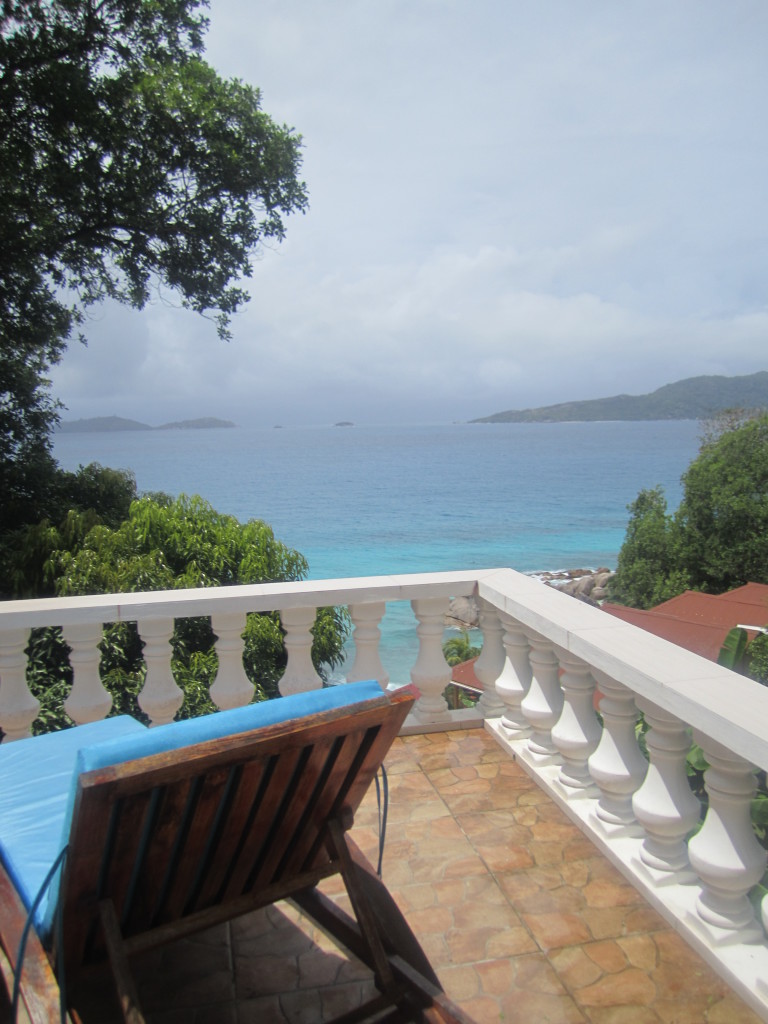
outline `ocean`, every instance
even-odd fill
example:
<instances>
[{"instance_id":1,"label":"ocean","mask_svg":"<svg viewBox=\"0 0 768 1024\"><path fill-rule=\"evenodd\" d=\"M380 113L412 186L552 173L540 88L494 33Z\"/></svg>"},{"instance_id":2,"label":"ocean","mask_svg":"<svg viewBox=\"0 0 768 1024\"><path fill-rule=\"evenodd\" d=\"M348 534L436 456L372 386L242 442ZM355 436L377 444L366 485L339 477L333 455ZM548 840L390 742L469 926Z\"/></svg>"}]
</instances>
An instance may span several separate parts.
<instances>
[{"instance_id":1,"label":"ocean","mask_svg":"<svg viewBox=\"0 0 768 1024\"><path fill-rule=\"evenodd\" d=\"M628 518L627 507L641 489L663 485L671 511L681 500L680 477L697 451L700 426L694 421L254 428L56 434L54 452L62 467L72 470L91 462L134 471L139 490L201 495L217 509L241 519L258 518L270 524L278 538L306 555L311 579L508 566L524 572L570 568L614 568ZM381 657L393 678L407 680L415 649L411 610L392 605L385 618Z\"/></svg>"}]
</instances>

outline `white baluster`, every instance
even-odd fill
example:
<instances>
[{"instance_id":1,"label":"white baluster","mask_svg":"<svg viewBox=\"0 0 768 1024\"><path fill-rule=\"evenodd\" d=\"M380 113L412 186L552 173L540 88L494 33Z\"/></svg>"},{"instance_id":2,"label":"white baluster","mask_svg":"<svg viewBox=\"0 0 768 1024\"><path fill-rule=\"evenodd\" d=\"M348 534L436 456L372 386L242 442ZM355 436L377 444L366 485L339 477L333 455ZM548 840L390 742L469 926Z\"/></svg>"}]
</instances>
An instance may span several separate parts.
<instances>
[{"instance_id":1,"label":"white baluster","mask_svg":"<svg viewBox=\"0 0 768 1024\"><path fill-rule=\"evenodd\" d=\"M312 657L312 647L313 639L311 630L316 620L316 608L287 608L280 611L281 622L285 632L285 646L287 654L287 667L279 682L280 695L286 696L290 694L322 688L323 683L313 664Z\"/></svg>"},{"instance_id":2,"label":"white baluster","mask_svg":"<svg viewBox=\"0 0 768 1024\"><path fill-rule=\"evenodd\" d=\"M171 653L170 642L174 627L174 618L160 618L156 619L142 619L138 624L140 636L144 644L143 655L147 668L145 683L138 697L139 706L149 717L153 725L162 724L172 721L183 700L183 693L176 683L171 670Z\"/></svg>"},{"instance_id":3,"label":"white baluster","mask_svg":"<svg viewBox=\"0 0 768 1024\"><path fill-rule=\"evenodd\" d=\"M488 602L482 599L479 602L479 621L483 636L482 650L474 665L475 675L482 685L483 691L477 706L483 718L499 718L504 710L504 704L496 689L496 684L504 668L506 658L503 641L503 631L497 610Z\"/></svg>"},{"instance_id":4,"label":"white baluster","mask_svg":"<svg viewBox=\"0 0 768 1024\"><path fill-rule=\"evenodd\" d=\"M572 793L594 788L588 766L588 759L597 747L602 732L594 708L595 681L586 664L566 651L557 650L562 673L559 680L563 693L563 707L561 715L551 731L552 742L564 759L558 781Z\"/></svg>"},{"instance_id":5,"label":"white baluster","mask_svg":"<svg viewBox=\"0 0 768 1024\"><path fill-rule=\"evenodd\" d=\"M382 664L380 656L380 633L379 624L385 613L386 607L385 602L376 602L372 603L349 605L349 611L354 627L353 639L355 646L355 655L353 663L346 675L347 682L353 682L374 679L378 681L382 689L386 689L389 682L389 677Z\"/></svg>"},{"instance_id":6,"label":"white baluster","mask_svg":"<svg viewBox=\"0 0 768 1024\"><path fill-rule=\"evenodd\" d=\"M699 802L691 790L686 772L686 758L691 746L690 734L684 722L647 701L638 699L637 703L650 727L645 737L650 761L645 779L632 798L633 813L646 832L639 857L647 866L657 871L675 873L689 869L686 837L698 821L700 814Z\"/></svg>"},{"instance_id":7,"label":"white baluster","mask_svg":"<svg viewBox=\"0 0 768 1024\"><path fill-rule=\"evenodd\" d=\"M112 706L112 698L102 683L99 669L101 654L98 646L102 639L103 631L101 623L76 623L62 627L63 636L70 649L69 661L73 670L73 684L69 695L63 704L68 715L78 724L99 720L107 716Z\"/></svg>"},{"instance_id":8,"label":"white baluster","mask_svg":"<svg viewBox=\"0 0 768 1024\"><path fill-rule=\"evenodd\" d=\"M543 760L555 763L558 758L558 752L552 741L551 731L559 719L563 705L563 694L559 681L558 662L551 642L535 634L529 634L530 652L529 656L532 673L531 683L527 693L521 703L521 709L532 730L528 743L528 750L540 764Z\"/></svg>"},{"instance_id":9,"label":"white baluster","mask_svg":"<svg viewBox=\"0 0 768 1024\"><path fill-rule=\"evenodd\" d=\"M448 598L428 598L411 601L411 605L418 621L417 634L419 638L419 650L416 663L411 671L411 679L421 692L412 714L422 723L438 723L451 720L443 692L451 680L451 671L443 654L442 647L445 625L445 617L449 603Z\"/></svg>"},{"instance_id":10,"label":"white baluster","mask_svg":"<svg viewBox=\"0 0 768 1024\"><path fill-rule=\"evenodd\" d=\"M598 746L588 760L590 774L601 792L596 812L599 820L612 825L631 825L635 823L631 798L644 779L648 765L638 745L635 729L639 716L631 690L596 670L594 674L602 696L599 706L603 719L603 728Z\"/></svg>"},{"instance_id":11,"label":"white baluster","mask_svg":"<svg viewBox=\"0 0 768 1024\"><path fill-rule=\"evenodd\" d=\"M246 625L246 612L223 613L212 614L211 621L213 631L217 638L215 644L218 661L218 668L215 680L210 688L210 696L219 708L228 709L248 704L254 697L254 685L247 677L243 664L243 656L244 644L243 635Z\"/></svg>"},{"instance_id":12,"label":"white baluster","mask_svg":"<svg viewBox=\"0 0 768 1024\"><path fill-rule=\"evenodd\" d=\"M24 738L30 735L30 728L38 714L40 705L28 689L26 681L26 669L27 659L25 653L30 633L29 629L11 629L0 632L0 724L5 734L4 742Z\"/></svg>"},{"instance_id":13,"label":"white baluster","mask_svg":"<svg viewBox=\"0 0 768 1024\"><path fill-rule=\"evenodd\" d=\"M689 859L702 884L702 890L697 901L697 911L703 921L717 928L739 933L741 941L758 930L748 892L760 880L765 869L766 853L757 840L751 825L750 806L756 789L755 770L751 764L714 741L694 732L694 739L701 747L710 766L704 776L709 803L702 829L689 841Z\"/></svg>"},{"instance_id":14,"label":"white baluster","mask_svg":"<svg viewBox=\"0 0 768 1024\"><path fill-rule=\"evenodd\" d=\"M505 612L499 610L499 616L503 629L503 643L505 651L505 663L501 673L496 682L496 691L504 706L501 722L501 726L507 736L513 739L527 737L530 733L530 727L521 709L521 704L529 689L532 676L529 654L530 650L528 640L518 621Z\"/></svg>"}]
</instances>

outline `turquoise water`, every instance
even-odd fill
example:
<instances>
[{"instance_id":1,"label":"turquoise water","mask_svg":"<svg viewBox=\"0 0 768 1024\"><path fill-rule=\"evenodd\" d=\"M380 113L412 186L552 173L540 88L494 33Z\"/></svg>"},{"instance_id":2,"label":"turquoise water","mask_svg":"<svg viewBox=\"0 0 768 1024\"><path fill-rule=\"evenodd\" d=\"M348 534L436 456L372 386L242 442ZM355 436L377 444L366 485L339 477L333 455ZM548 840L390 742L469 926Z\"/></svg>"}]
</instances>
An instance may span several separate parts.
<instances>
[{"instance_id":1,"label":"turquoise water","mask_svg":"<svg viewBox=\"0 0 768 1024\"><path fill-rule=\"evenodd\" d=\"M65 469L93 462L134 471L139 489L202 495L221 511L269 522L278 538L301 551L309 561L311 579L506 566L527 572L545 569L614 566L627 523L626 507L642 488L663 485L672 509L680 499L680 476L697 452L699 425L691 420L644 423L464 424L433 426L205 430L56 435L55 454ZM382 657L393 678L405 678L413 657L413 622L409 608L388 610Z\"/></svg>"}]
</instances>

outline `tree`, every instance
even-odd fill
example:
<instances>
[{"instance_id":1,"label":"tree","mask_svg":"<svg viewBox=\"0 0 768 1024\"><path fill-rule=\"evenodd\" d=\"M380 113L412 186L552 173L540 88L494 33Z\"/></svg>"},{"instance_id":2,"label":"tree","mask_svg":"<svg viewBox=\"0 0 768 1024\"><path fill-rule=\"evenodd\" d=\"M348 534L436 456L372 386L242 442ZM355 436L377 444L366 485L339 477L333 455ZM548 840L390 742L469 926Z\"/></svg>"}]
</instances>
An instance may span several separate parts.
<instances>
[{"instance_id":1,"label":"tree","mask_svg":"<svg viewBox=\"0 0 768 1024\"><path fill-rule=\"evenodd\" d=\"M58 413L44 374L59 359L74 329L82 327L85 309L106 296L142 309L155 289L170 289L186 307L214 319L220 336L228 338L230 317L248 296L237 282L251 273L251 258L263 241L283 239L285 215L307 208L306 188L299 178L301 139L289 127L279 126L261 110L259 91L241 82L221 79L202 57L206 23L199 0L0 0L0 285L0 491L3 495L0 531L46 514L46 481L54 466L50 453L50 431Z\"/></svg>"},{"instance_id":2,"label":"tree","mask_svg":"<svg viewBox=\"0 0 768 1024\"><path fill-rule=\"evenodd\" d=\"M635 501L628 506L630 516L624 540L618 558L616 573L608 583L611 599L638 608L649 608L685 589L685 577L680 573L676 560L674 519L667 514L667 502L661 487L641 491Z\"/></svg>"},{"instance_id":3,"label":"tree","mask_svg":"<svg viewBox=\"0 0 768 1024\"><path fill-rule=\"evenodd\" d=\"M276 540L270 527L257 519L241 525L236 518L216 512L204 499L158 495L134 500L127 519L114 528L99 522L85 530L72 525L72 520L89 521L89 513L70 513L67 518L70 525L66 538L53 529L47 532L51 542L44 573L58 595L131 592L300 580L307 574L305 557ZM217 663L210 618L178 619L172 642L172 668L185 697L180 716L187 717L215 710L208 691L216 675ZM143 683L145 671L138 632L132 624L108 625L102 645L102 677L117 710L142 717L136 699ZM71 674L60 630L38 630L32 636L30 682L43 707L41 728L59 727L67 723L61 706L71 684ZM278 614L249 614L245 630L244 665L258 699L273 696L287 659ZM340 663L348 625L346 613L334 608L320 609L314 632L313 657L320 674Z\"/></svg>"},{"instance_id":4,"label":"tree","mask_svg":"<svg viewBox=\"0 0 768 1024\"><path fill-rule=\"evenodd\" d=\"M631 516L610 589L612 598L644 609L689 589L718 594L748 582L768 583L768 414L750 415L724 420L704 435L699 452L682 477L683 497L673 517L668 515L662 490L643 491L629 508Z\"/></svg>"},{"instance_id":5,"label":"tree","mask_svg":"<svg viewBox=\"0 0 768 1024\"><path fill-rule=\"evenodd\" d=\"M768 582L768 414L724 432L718 439L703 444L699 454L683 476L684 495L675 517L679 538L679 562L685 568L691 588L718 594L748 582Z\"/></svg>"},{"instance_id":6,"label":"tree","mask_svg":"<svg viewBox=\"0 0 768 1024\"><path fill-rule=\"evenodd\" d=\"M477 657L481 652L481 648L476 646L472 645L469 634L466 630L462 630L458 635L450 638L444 642L442 647L444 656L448 665L452 667Z\"/></svg>"}]
</instances>

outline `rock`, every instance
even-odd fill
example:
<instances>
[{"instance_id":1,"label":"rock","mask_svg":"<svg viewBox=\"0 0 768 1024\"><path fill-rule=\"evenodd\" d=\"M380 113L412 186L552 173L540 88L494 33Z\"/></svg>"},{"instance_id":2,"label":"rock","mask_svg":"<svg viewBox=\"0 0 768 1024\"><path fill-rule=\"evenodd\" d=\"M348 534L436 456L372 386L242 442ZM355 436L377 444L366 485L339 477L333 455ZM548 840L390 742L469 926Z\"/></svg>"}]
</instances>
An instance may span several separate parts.
<instances>
[{"instance_id":1,"label":"rock","mask_svg":"<svg viewBox=\"0 0 768 1024\"><path fill-rule=\"evenodd\" d=\"M609 569L603 567L596 570L575 569L558 572L537 574L542 581L568 595L591 604L596 605L607 597L607 585L610 578L615 574Z\"/></svg>"},{"instance_id":2,"label":"rock","mask_svg":"<svg viewBox=\"0 0 768 1024\"><path fill-rule=\"evenodd\" d=\"M451 599L446 617L446 624L450 626L457 626L463 629L477 628L479 624L479 609L476 597L462 597Z\"/></svg>"}]
</instances>

